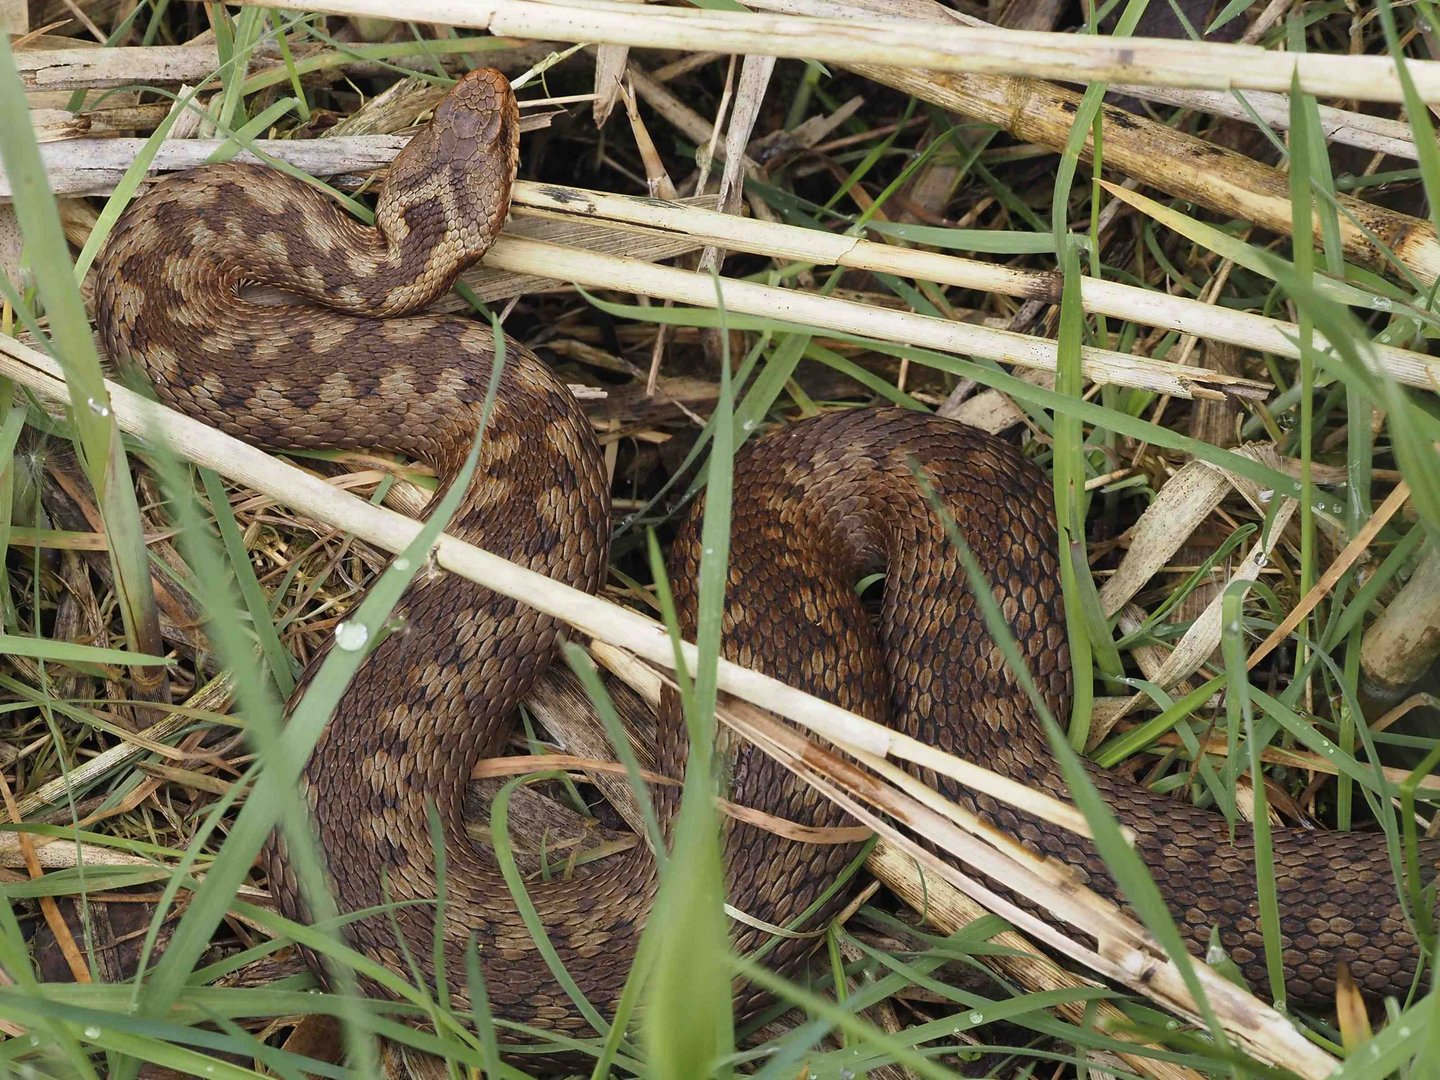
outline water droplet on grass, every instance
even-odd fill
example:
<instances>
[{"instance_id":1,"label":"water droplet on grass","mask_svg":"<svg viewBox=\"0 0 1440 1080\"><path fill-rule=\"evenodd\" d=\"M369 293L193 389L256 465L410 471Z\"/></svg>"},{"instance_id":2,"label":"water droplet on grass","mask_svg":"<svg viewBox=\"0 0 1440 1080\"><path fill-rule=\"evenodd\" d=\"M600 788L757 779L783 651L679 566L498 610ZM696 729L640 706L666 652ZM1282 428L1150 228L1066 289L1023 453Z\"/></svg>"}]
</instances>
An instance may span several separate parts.
<instances>
[{"instance_id":1,"label":"water droplet on grass","mask_svg":"<svg viewBox=\"0 0 1440 1080\"><path fill-rule=\"evenodd\" d=\"M368 628L362 623L350 621L344 621L337 625L335 631L336 646L345 651L357 651L365 647L369 637Z\"/></svg>"}]
</instances>

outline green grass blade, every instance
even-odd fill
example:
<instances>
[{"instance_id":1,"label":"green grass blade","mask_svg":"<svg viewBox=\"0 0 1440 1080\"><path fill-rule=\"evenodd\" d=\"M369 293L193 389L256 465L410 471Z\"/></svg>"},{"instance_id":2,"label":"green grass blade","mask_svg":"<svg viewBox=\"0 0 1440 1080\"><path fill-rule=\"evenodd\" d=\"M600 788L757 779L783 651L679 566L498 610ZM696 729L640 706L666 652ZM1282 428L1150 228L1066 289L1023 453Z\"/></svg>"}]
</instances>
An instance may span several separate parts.
<instances>
[{"instance_id":1,"label":"green grass blade","mask_svg":"<svg viewBox=\"0 0 1440 1080\"><path fill-rule=\"evenodd\" d=\"M497 794L491 806L491 830L496 860L521 916L534 943L557 982L591 1026L603 1036L609 1032L610 1026L590 1002L569 972L550 939L536 907L530 898L515 858L509 830L509 804L515 788L539 778L556 778L560 773L535 773L529 777L516 777L506 782Z\"/></svg>"},{"instance_id":2,"label":"green grass blade","mask_svg":"<svg viewBox=\"0 0 1440 1080\"><path fill-rule=\"evenodd\" d=\"M645 935L654 937L655 959L644 1016L647 1046L656 1074L683 1078L710 1075L714 1062L730 1054L734 1039L724 902L725 892L718 817L713 798L715 789L714 750L717 664L728 569L734 441L733 402L727 349L721 359L720 394L714 415L703 524L696 640L699 660L685 710L690 748L673 846ZM728 342L728 334L722 329L721 342Z\"/></svg>"},{"instance_id":3,"label":"green grass blade","mask_svg":"<svg viewBox=\"0 0 1440 1080\"><path fill-rule=\"evenodd\" d=\"M257 579L242 535L233 513L222 480L213 471L201 469L199 473L240 594L250 618L251 629L258 638L270 677L281 699L288 699L295 686L292 657L285 649L270 614L269 603Z\"/></svg>"},{"instance_id":4,"label":"green grass blade","mask_svg":"<svg viewBox=\"0 0 1440 1080\"><path fill-rule=\"evenodd\" d=\"M1226 704L1228 721L1233 731L1243 729L1249 764L1253 797L1252 822L1257 893L1267 972L1272 998L1278 1009L1284 1009L1286 997L1283 969L1283 950L1268 806L1261 756L1262 742L1256 737L1248 671L1243 622L1243 605L1250 583L1243 579L1232 582L1223 595L1221 644L1225 662L1227 682ZM1232 752L1232 760L1238 764L1241 755Z\"/></svg>"},{"instance_id":5,"label":"green grass blade","mask_svg":"<svg viewBox=\"0 0 1440 1080\"><path fill-rule=\"evenodd\" d=\"M664 839L647 783L642 777L640 766L623 724L589 654L577 644L567 642L562 649L564 657L580 681L601 719L616 756L625 769L626 777L640 808L651 850L663 864L665 857Z\"/></svg>"},{"instance_id":6,"label":"green grass blade","mask_svg":"<svg viewBox=\"0 0 1440 1080\"><path fill-rule=\"evenodd\" d=\"M75 445L103 519L121 614L129 646L139 654L156 655L164 652L140 514L120 433L110 409L110 401L88 317L77 285L54 196L51 192L31 123L0 123L0 158L12 186L14 210L23 230L39 294L50 320L50 346L63 370L72 405L69 415L75 429ZM28 117L28 103L6 38L0 42L0 116ZM132 677L139 699L168 700L165 679L136 669Z\"/></svg>"}]
</instances>

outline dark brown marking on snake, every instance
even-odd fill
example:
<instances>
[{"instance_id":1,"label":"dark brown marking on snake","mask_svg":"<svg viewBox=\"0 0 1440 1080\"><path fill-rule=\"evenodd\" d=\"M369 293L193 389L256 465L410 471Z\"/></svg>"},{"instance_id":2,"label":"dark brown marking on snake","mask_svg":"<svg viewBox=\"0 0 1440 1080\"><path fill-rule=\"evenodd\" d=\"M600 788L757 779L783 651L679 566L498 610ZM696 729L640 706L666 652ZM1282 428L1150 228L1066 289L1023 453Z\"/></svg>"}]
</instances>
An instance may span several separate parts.
<instances>
[{"instance_id":1,"label":"dark brown marking on snake","mask_svg":"<svg viewBox=\"0 0 1440 1080\"><path fill-rule=\"evenodd\" d=\"M503 223L517 156L518 111L502 75L471 72L393 164L371 230L305 184L252 165L211 166L161 181L122 216L97 267L97 323L110 356L148 372L165 403L265 447L390 450L429 462L448 484L470 450L493 362L488 329L459 319L416 314L483 253ZM889 408L828 414L754 442L737 459L725 655L1039 789L1061 794L1067 789L1021 690L984 628L955 553L911 472L919 464L982 564L1050 708L1067 711L1070 677L1047 479L1003 441L931 416ZM449 895L443 938L447 971L462 972L472 933L493 1004L503 1018L589 1034L533 945L492 857L467 842L461 810L471 763L505 745L515 707L552 656L560 624L465 580L421 578L396 610L407 628L380 643L344 696L305 770L305 790L341 911L436 895L426 811L434 804L445 829ZM609 525L605 470L589 424L564 386L521 345L507 340L507 361L476 474L451 528L463 538L590 592L604 580ZM1398 903L1383 837L1277 829L1273 838L1290 1000L1320 1005L1333 991L1337 960L1372 994L1405 992L1418 954ZM1093 768L1090 774L1136 842L1195 951L1203 951L1213 925L1253 986L1266 985L1250 829L1238 826L1232 841L1221 818ZM532 882L531 896L553 941L590 1002L611 1014L656 890L655 867L642 845L580 881ZM850 847L798 844L740 822L725 832L732 903L768 923L788 924L853 856ZM733 801L819 827L846 823L843 815L767 757L726 743ZM1094 848L1056 827L922 772L947 795L1119 901L1116 888ZM669 567L686 632L692 632L700 548L697 510L681 528ZM402 974L409 969L388 917L351 923L347 935L358 950ZM394 914L409 953L430 979L433 908L419 903ZM287 916L306 913L279 839L263 855L273 892ZM657 721L661 768L680 776L686 755L683 723L672 700ZM878 629L852 588L856 579L878 565L888 574ZM245 284L269 283L305 301L279 308L246 302ZM660 786L655 802L668 829L678 794ZM770 956L783 966L811 946L788 940ZM752 950L769 935L739 925L735 945ZM456 1010L469 1008L463 978L449 988ZM1433 870L1440 846L1426 841L1422 860ZM757 995L742 990L738 1009L753 1008Z\"/></svg>"}]
</instances>

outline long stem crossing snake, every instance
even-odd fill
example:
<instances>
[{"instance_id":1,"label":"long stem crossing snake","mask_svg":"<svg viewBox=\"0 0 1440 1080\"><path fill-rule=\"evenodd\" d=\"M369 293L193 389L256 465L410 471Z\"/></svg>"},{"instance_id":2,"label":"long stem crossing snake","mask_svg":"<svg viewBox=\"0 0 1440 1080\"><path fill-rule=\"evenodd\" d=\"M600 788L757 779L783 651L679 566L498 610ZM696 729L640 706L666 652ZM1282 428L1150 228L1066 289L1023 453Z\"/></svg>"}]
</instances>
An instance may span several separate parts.
<instances>
[{"instance_id":1,"label":"long stem crossing snake","mask_svg":"<svg viewBox=\"0 0 1440 1080\"><path fill-rule=\"evenodd\" d=\"M283 449L385 449L429 462L447 484L469 452L494 361L490 328L466 319L419 314L486 250L505 220L518 154L518 108L503 76L486 70L467 75L393 164L370 228L300 181L258 166L211 165L155 184L118 221L97 268L99 326L110 356L145 373L163 402L261 446ZM1050 707L1061 712L1071 692L1053 523L1043 476L1004 441L932 416L892 408L831 413L757 440L738 456L724 638L726 656L1050 793L1067 790L1026 700L982 624L955 553L911 469L921 467L980 561ZM398 610L406 628L377 646L344 696L306 768L306 796L341 911L398 903L395 913L351 923L349 942L391 969L433 977L434 904L437 883L427 814L433 805L446 834L447 898L440 929L446 972L462 973L473 940L496 1015L578 1035L590 1031L536 949L493 857L468 842L460 812L471 763L505 744L516 707L553 655L559 623L465 580L417 582ZM585 415L544 364L511 340L474 480L450 526L458 536L578 588L598 590L606 571L609 519L605 471ZM1273 844L1289 999L1322 1004L1342 960L1367 992L1404 994L1418 962L1381 835L1277 830ZM1194 949L1204 950L1212 925L1253 987L1267 985L1250 834L1242 825L1231 834L1220 817L1092 768L1091 776L1137 845ZM601 1013L613 1010L657 887L656 867L641 847L582 881L531 882L530 895L572 978ZM784 926L809 905L854 852L790 841L743 823L725 834L731 903L761 921ZM730 799L777 816L825 827L842 815L762 754L738 749L729 765ZM1094 848L1063 830L940 780L944 793L1044 854L1071 865L1100 893L1122 900ZM693 633L700 545L696 511L681 529L669 564L684 631ZM272 842L263 860L282 912L303 919L306 910L281 844ZM686 756L683 724L671 708L659 720L659 761L677 776ZM855 594L854 581L876 565L888 575L878 627ZM258 306L245 293L254 284L292 293L293 307ZM465 978L451 976L451 1001L467 1006ZM741 928L735 945L752 949L766 934ZM1425 844L1422 863L1434 867L1440 847ZM783 964L803 947L795 943L774 954ZM657 799L667 824L676 801Z\"/></svg>"}]
</instances>

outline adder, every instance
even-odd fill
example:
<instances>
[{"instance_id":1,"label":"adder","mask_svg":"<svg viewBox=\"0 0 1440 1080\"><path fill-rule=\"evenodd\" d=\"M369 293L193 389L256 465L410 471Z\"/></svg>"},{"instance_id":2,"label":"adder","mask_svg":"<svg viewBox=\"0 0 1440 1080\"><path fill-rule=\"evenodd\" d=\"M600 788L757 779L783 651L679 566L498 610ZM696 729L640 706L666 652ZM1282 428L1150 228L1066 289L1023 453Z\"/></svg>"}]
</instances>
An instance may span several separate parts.
<instances>
[{"instance_id":1,"label":"adder","mask_svg":"<svg viewBox=\"0 0 1440 1080\"><path fill-rule=\"evenodd\" d=\"M385 450L428 462L447 485L470 450L495 360L489 325L424 312L489 245L504 224L518 153L518 108L503 75L479 70L464 77L392 165L369 227L315 189L266 167L213 165L159 181L121 216L97 266L99 327L110 356L148 376L162 402L264 448ZM1048 482L1005 441L927 414L884 407L831 413L754 440L735 458L733 531L724 626L724 655L1049 793L1067 792L1027 701L981 622L951 543L912 471L918 464L980 561L1050 709L1066 712L1071 685ZM466 839L461 805L472 762L503 749L518 705L556 650L558 621L466 580L417 582L397 609L405 627L375 647L336 709L305 770L304 791L341 911L399 902L395 913L351 923L346 935L360 952L403 974L412 960L433 978L434 904L437 883L427 813L433 805L444 828L448 894L439 929L447 972L463 972L472 939L497 1016L579 1035L590 1031L536 949L492 856ZM546 365L510 340L474 477L449 528L457 536L577 588L596 591L605 577L610 519L605 467L585 414ZM1370 994L1406 994L1419 959L1381 835L1277 829L1273 849L1289 1000L1323 1005L1342 961ZM1089 773L1136 843L1196 953L1204 951L1212 926L1253 987L1267 986L1250 831L1095 768ZM568 971L597 1010L613 1010L657 887L656 866L643 846L613 859L582 881L531 881L528 891ZM725 835L730 903L762 921L783 926L808 907L853 850L795 842L738 822ZM729 747L727 798L770 814L819 826L843 824L842 814L760 753ZM1098 892L1124 903L1095 849L1061 829L939 779L942 792L1038 851L1069 864ZM694 632L700 505L680 528L669 566L684 631ZM272 841L262 859L282 912L307 916L283 843ZM687 754L682 720L672 706L657 721L661 768L678 776ZM876 567L887 575L878 623L857 598L853 583ZM258 284L286 291L291 306L257 305L247 291ZM740 925L735 947L750 950L768 935ZM668 830L677 801L661 789L656 804ZM806 947L792 940L771 955L783 967ZM448 991L458 1010L469 1006L463 976ZM1423 864L1433 869L1440 846L1424 843Z\"/></svg>"}]
</instances>

